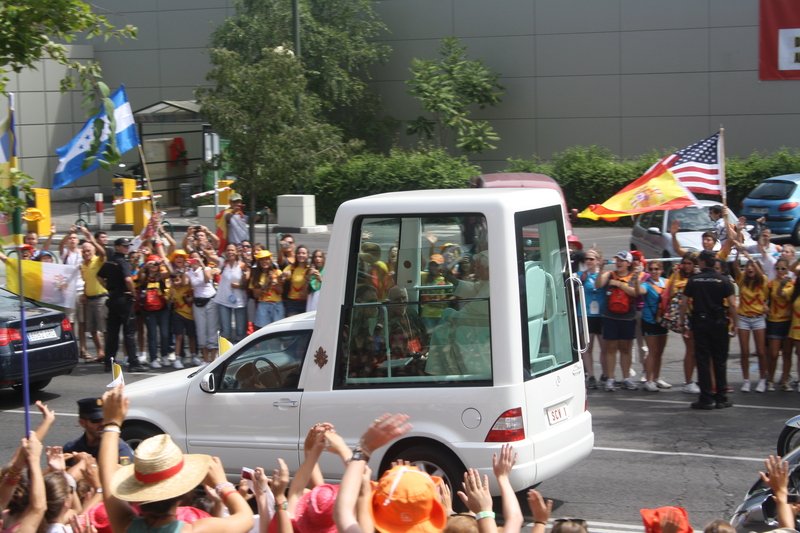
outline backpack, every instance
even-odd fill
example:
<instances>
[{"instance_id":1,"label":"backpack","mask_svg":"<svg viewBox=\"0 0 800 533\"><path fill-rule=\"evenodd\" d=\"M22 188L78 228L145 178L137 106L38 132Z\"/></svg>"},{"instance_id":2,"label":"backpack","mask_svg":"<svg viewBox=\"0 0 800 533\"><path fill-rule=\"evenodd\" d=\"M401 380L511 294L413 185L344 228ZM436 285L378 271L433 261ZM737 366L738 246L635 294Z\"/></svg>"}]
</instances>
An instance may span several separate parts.
<instances>
[{"instance_id":1,"label":"backpack","mask_svg":"<svg viewBox=\"0 0 800 533\"><path fill-rule=\"evenodd\" d=\"M143 309L146 311L160 311L166 306L166 300L163 293L163 279L154 287L152 282L147 284L143 301Z\"/></svg>"},{"instance_id":2,"label":"backpack","mask_svg":"<svg viewBox=\"0 0 800 533\"><path fill-rule=\"evenodd\" d=\"M631 301L631 297L627 295L621 287L611 287L607 292L607 309L614 314L626 314L632 309ZM612 272L611 279L616 279L622 281L628 281L621 278L617 278Z\"/></svg>"}]
</instances>

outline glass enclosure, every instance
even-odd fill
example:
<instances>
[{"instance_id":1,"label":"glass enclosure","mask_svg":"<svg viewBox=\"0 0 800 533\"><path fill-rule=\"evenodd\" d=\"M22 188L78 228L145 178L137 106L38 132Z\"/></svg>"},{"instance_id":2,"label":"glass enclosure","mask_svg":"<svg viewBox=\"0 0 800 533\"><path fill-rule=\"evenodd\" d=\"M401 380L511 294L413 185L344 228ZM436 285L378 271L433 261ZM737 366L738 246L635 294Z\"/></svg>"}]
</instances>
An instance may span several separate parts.
<instances>
[{"instance_id":1,"label":"glass enclosure","mask_svg":"<svg viewBox=\"0 0 800 533\"><path fill-rule=\"evenodd\" d=\"M357 220L354 227L346 302L342 309L342 325L336 383L337 387L441 385L492 384L490 315L489 311L490 291L486 220L482 215L466 213L462 215L375 217L364 217Z\"/></svg>"}]
</instances>

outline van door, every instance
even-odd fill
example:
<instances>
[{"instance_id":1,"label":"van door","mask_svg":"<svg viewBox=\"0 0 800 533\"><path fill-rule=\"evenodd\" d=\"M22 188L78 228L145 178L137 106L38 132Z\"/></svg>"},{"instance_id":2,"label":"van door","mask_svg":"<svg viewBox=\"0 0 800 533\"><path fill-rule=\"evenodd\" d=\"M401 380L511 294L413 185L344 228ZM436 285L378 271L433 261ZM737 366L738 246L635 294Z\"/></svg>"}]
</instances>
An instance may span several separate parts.
<instances>
[{"instance_id":1,"label":"van door","mask_svg":"<svg viewBox=\"0 0 800 533\"><path fill-rule=\"evenodd\" d=\"M298 452L300 404L302 392L298 387L299 378L311 334L311 330L292 330L252 336L252 340L227 357L223 363L212 370L215 376L216 390L212 393L203 392L198 385L191 387L187 396L186 415L189 453L202 453L219 456L225 464L273 467L279 457L284 459L292 472L296 471L300 462Z\"/></svg>"},{"instance_id":2,"label":"van door","mask_svg":"<svg viewBox=\"0 0 800 533\"><path fill-rule=\"evenodd\" d=\"M561 210L556 206L517 213L515 217L517 236L518 269L520 288L520 310L522 322L523 350L522 360L527 410L526 418L529 434L533 440L538 480L546 479L554 468L561 469L586 454L571 453L574 447L585 447L592 439L590 416L585 410L585 392L579 346L579 331L574 302L569 290L570 266Z\"/></svg>"}]
</instances>

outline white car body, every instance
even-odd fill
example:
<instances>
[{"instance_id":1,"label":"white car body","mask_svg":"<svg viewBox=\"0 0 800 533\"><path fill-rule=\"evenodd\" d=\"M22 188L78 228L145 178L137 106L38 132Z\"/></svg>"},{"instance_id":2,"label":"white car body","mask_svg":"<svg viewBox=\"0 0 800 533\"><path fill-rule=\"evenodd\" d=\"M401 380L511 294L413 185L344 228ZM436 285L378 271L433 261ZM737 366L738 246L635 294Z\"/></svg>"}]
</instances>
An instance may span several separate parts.
<instances>
[{"instance_id":1,"label":"white car body","mask_svg":"<svg viewBox=\"0 0 800 533\"><path fill-rule=\"evenodd\" d=\"M294 473L303 459L303 442L309 428L317 422L330 421L348 444L354 445L372 420L385 412L403 412L411 415L412 432L372 454L371 467L381 472L395 458L405 458L455 482L465 467L475 467L492 478L491 457L503 443L486 439L496 434L501 414L519 412L502 419L523 429L512 443L519 456L510 478L514 490L522 490L559 473L590 453L594 442L579 355L585 323L574 312L576 295L569 267L562 201L553 190L488 190L422 191L379 195L344 203L337 212L318 310L270 324L247 337L204 369L187 369L143 380L125 388L132 402L122 436L137 439L167 431L186 452L219 455L229 474L236 475L243 466L272 468L280 456ZM414 358L398 359L391 353L375 377L353 375L352 342L357 333L356 309L369 310L378 320L393 308L385 303L351 304L361 263L364 234L384 245L399 242L396 282L415 295L425 292L419 278L427 226L451 232L454 243L459 237L459 227L440 222L449 213L481 214L488 251L490 297L469 299L460 309L450 309L431 333L430 348L423 364L425 373L403 374ZM453 335L473 303L490 312L479 317L492 327L484 350L471 355L489 363L489 369L452 373L428 371L446 343L437 343L436 334ZM269 379L280 375L280 387L247 391L238 389L247 360ZM325 453L319 463L326 478L339 480L344 469L341 459ZM480 325L477 340L456 340L458 349L481 347ZM396 242L391 228L399 224ZM382 230L391 236L380 242Z\"/></svg>"}]
</instances>

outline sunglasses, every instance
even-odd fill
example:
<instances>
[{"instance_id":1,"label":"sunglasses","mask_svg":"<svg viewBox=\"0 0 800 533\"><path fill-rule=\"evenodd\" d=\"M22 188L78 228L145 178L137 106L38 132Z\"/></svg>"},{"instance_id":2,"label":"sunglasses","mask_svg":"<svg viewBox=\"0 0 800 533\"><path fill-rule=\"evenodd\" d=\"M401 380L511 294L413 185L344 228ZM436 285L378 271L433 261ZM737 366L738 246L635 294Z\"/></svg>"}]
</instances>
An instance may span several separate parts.
<instances>
[{"instance_id":1,"label":"sunglasses","mask_svg":"<svg viewBox=\"0 0 800 533\"><path fill-rule=\"evenodd\" d=\"M777 267L776 270L781 271L786 271L789 269L785 267Z\"/></svg>"},{"instance_id":2,"label":"sunglasses","mask_svg":"<svg viewBox=\"0 0 800 533\"><path fill-rule=\"evenodd\" d=\"M648 268L648 271L658 271L663 270L659 267L652 267Z\"/></svg>"}]
</instances>

